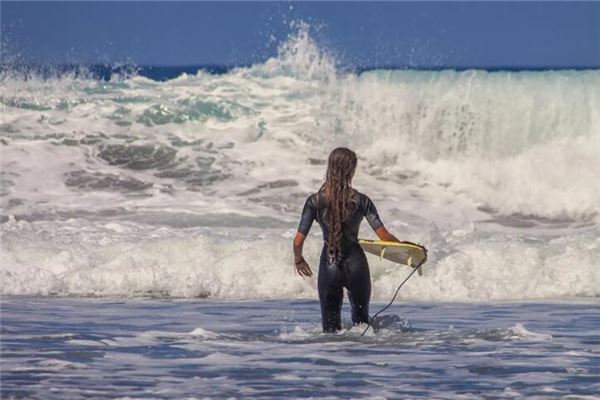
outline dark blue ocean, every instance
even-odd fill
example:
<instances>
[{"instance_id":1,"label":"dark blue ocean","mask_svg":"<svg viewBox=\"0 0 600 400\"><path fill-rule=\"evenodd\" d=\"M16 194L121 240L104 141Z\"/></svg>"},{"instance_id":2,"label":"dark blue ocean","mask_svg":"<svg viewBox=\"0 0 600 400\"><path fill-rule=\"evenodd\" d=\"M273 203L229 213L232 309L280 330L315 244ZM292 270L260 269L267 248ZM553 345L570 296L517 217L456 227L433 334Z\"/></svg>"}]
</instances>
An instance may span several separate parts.
<instances>
[{"instance_id":1,"label":"dark blue ocean","mask_svg":"<svg viewBox=\"0 0 600 400\"><path fill-rule=\"evenodd\" d=\"M62 64L58 65L38 64L0 64L0 73L25 78L35 76L47 79L66 75L86 77L104 81L134 76L140 76L156 81L167 81L183 75L195 75L200 71L214 75L222 75L240 68L249 68L253 65L181 65L177 66L122 64ZM569 67L560 67L546 66L524 69L519 67L509 68L505 67L499 68L462 67L458 70L453 66L439 66L417 69L421 71L443 71L447 70L462 71L478 70L489 72L533 72L556 71L585 71L590 69L577 66ZM385 65L373 66L355 66L351 65L343 66L339 65L335 67L344 73L361 74L373 71L383 70L388 71L405 71L412 69L406 66Z\"/></svg>"}]
</instances>

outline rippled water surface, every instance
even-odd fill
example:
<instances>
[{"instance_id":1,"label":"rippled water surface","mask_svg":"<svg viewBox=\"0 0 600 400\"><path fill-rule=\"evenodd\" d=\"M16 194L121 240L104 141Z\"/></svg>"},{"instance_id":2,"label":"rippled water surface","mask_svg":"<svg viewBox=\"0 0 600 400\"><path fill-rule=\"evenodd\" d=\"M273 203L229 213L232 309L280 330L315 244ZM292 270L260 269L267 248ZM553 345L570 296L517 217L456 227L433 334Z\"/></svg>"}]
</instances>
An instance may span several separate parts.
<instances>
[{"instance_id":1,"label":"rippled water surface","mask_svg":"<svg viewBox=\"0 0 600 400\"><path fill-rule=\"evenodd\" d=\"M346 328L339 334L320 333L318 303L310 300L238 301L190 300L143 300L6 297L2 301L2 398L64 399L69 398L277 398L285 397L348 398L597 398L600 388L600 313L598 300L559 301L536 303L458 304L427 303L394 305L387 316L377 322L377 329L361 337L362 327L350 327L345 319Z\"/></svg>"}]
</instances>

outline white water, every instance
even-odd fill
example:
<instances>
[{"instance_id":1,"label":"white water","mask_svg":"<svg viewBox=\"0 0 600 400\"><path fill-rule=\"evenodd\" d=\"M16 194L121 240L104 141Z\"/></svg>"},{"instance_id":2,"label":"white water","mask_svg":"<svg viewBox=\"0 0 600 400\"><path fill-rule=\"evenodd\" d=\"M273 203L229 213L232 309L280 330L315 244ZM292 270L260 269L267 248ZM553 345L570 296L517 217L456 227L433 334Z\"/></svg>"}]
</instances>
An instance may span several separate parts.
<instances>
[{"instance_id":1,"label":"white water","mask_svg":"<svg viewBox=\"0 0 600 400\"><path fill-rule=\"evenodd\" d=\"M424 243L432 252L423 277L413 279L401 292L400 298L447 301L542 298L569 296L600 297L600 76L600 71L495 72L475 71L454 72L374 71L359 75L337 72L333 59L322 52L302 29L281 46L280 56L264 63L215 76L201 72L160 83L141 77L117 78L108 83L75 75L51 79L2 77L0 85L0 121L3 213L0 293L7 294L211 297L234 298L315 297L315 280L304 280L292 274L290 246L304 198L320 186L328 153L337 145L349 146L360 154L355 186L374 200L386 225L401 238ZM388 299L409 269L370 258L375 299ZM321 237L315 224L306 252L315 269ZM362 237L374 235L363 226Z\"/></svg>"}]
</instances>

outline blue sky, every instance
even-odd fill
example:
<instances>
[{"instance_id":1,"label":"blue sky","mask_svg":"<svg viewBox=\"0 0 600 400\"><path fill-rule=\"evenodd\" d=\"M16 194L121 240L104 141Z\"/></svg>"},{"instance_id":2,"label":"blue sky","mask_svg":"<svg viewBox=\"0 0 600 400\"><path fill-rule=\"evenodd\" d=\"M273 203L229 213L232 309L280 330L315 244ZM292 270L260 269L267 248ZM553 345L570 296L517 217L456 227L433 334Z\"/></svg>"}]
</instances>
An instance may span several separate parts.
<instances>
[{"instance_id":1,"label":"blue sky","mask_svg":"<svg viewBox=\"0 0 600 400\"><path fill-rule=\"evenodd\" d=\"M474 67L489 68L515 67L530 68L600 67L600 2L262 2L21 2L1 1L0 5L2 62L14 60L48 64L81 63L113 63L126 62L143 65L238 65L259 62L275 54L277 46L290 32L290 22L300 20L310 23L314 38L344 65L363 67L389 66L425 68L453 67L460 68Z\"/></svg>"}]
</instances>

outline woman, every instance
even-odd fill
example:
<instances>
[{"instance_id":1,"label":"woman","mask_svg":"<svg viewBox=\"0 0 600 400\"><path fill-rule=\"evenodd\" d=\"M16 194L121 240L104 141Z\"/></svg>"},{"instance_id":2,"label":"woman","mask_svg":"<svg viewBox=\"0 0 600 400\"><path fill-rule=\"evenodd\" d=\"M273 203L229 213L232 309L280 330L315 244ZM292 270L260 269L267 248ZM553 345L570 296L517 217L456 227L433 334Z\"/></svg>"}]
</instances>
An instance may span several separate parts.
<instances>
[{"instance_id":1,"label":"woman","mask_svg":"<svg viewBox=\"0 0 600 400\"><path fill-rule=\"evenodd\" d=\"M368 197L352 188L351 183L357 164L356 154L348 148L335 148L329 157L325 182L317 193L310 195L305 202L299 227L293 243L296 270L301 276L312 277L312 270L302 255L303 244L314 220L318 222L323 232L324 244L320 259L318 282L319 297L321 308L323 332L334 332L341 329L341 311L343 300L343 288L347 288L352 310L352 324L368 323L369 315L368 310L371 291L370 274L366 257L358 242L359 225L364 217L380 239L388 241L398 241L392 234L388 232L379 218L376 208Z\"/></svg>"}]
</instances>

